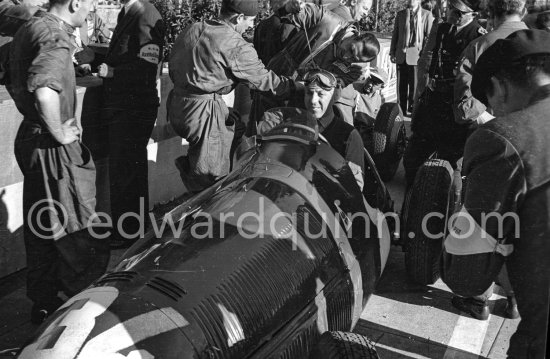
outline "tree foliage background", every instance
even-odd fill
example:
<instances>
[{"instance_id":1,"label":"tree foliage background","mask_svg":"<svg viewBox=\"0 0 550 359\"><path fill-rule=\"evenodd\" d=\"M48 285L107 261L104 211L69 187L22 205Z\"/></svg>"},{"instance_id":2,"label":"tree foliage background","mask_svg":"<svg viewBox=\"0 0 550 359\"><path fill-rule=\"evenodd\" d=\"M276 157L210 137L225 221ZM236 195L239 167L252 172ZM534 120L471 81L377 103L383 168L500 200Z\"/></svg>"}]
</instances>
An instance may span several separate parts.
<instances>
[{"instance_id":1,"label":"tree foliage background","mask_svg":"<svg viewBox=\"0 0 550 359\"><path fill-rule=\"evenodd\" d=\"M221 0L151 0L161 14L167 27L165 56L169 55L172 46L180 32L188 25L195 22L215 18L219 12L221 5ZM391 33L393 29L393 24L397 11L404 8L407 0L379 0L378 22L377 31L375 28L375 20L374 9L371 9L369 16L360 22L360 26L362 30L375 31L386 33ZM269 4L269 0L257 0L260 4L260 11L256 20L258 22L270 15ZM251 32L244 37L252 37Z\"/></svg>"}]
</instances>

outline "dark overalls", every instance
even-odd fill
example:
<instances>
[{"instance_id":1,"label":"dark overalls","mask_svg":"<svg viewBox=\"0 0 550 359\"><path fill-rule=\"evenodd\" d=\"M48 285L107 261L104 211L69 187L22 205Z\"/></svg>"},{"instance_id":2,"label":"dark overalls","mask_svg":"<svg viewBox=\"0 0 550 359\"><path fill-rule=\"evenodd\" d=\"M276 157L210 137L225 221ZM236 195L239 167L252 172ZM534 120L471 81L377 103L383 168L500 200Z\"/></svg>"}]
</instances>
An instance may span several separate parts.
<instances>
[{"instance_id":1,"label":"dark overalls","mask_svg":"<svg viewBox=\"0 0 550 359\"><path fill-rule=\"evenodd\" d=\"M95 167L88 149L78 141L63 146L55 140L36 108L34 92L40 88L48 87L58 93L60 104L60 118L63 122L75 118L76 98L75 75L70 54L69 35L73 30L60 19L48 13L42 13L21 27L14 37L10 53L10 82L8 89L24 119L19 129L15 142L15 157L24 176L23 203L24 223L23 228L27 259L27 294L37 308L51 311L59 305L58 290L63 290L69 296L76 294L104 272L108 261L108 247L105 241L94 241L88 229L98 222L95 216ZM97 256L99 249L107 252L103 257Z\"/></svg>"},{"instance_id":2,"label":"dark overalls","mask_svg":"<svg viewBox=\"0 0 550 359\"><path fill-rule=\"evenodd\" d=\"M170 61L170 76L174 84L167 106L168 118L176 133L190 142L187 156L181 158L188 167L180 171L184 183L189 191L199 191L214 183L218 179L228 174L230 165L229 155L234 135L234 124L227 122L229 111L221 95L227 94L233 90L239 82L246 84L252 90L267 91L277 96L289 94L294 84L286 78L280 77L265 68L252 45L244 40L242 36L226 23L218 20L208 20L190 25L178 38L172 50Z\"/></svg>"},{"instance_id":3,"label":"dark overalls","mask_svg":"<svg viewBox=\"0 0 550 359\"><path fill-rule=\"evenodd\" d=\"M411 127L413 132L404 155L404 164L408 186L412 186L417 170L437 150L438 158L448 160L455 167L457 160L462 157L465 143L469 129L467 125L457 124L454 120L453 106L454 102L453 93L455 74L462 52L471 41L481 36L485 33L477 21L473 21L458 32L452 31L454 27L447 23L441 24L437 30L436 44L432 54L432 59L429 70L431 88L427 87L420 97L412 115Z\"/></svg>"}]
</instances>

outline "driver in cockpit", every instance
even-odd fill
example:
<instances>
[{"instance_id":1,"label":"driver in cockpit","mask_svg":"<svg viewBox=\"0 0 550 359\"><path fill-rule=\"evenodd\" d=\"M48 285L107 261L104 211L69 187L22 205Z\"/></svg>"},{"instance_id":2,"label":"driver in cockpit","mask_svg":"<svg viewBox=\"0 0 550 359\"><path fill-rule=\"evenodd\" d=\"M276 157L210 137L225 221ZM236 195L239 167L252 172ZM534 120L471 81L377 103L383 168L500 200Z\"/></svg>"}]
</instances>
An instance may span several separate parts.
<instances>
[{"instance_id":1,"label":"driver in cockpit","mask_svg":"<svg viewBox=\"0 0 550 359\"><path fill-rule=\"evenodd\" d=\"M364 165L364 151L363 142L359 133L353 126L345 122L340 112L334 105L341 93L341 89L335 76L331 73L322 69L310 70L304 77L305 85L305 109L295 108L274 108L265 112L257 127L258 134L265 134L275 126L285 121L316 120L320 133L334 149L346 160L354 175L362 191L363 185Z\"/></svg>"}]
</instances>

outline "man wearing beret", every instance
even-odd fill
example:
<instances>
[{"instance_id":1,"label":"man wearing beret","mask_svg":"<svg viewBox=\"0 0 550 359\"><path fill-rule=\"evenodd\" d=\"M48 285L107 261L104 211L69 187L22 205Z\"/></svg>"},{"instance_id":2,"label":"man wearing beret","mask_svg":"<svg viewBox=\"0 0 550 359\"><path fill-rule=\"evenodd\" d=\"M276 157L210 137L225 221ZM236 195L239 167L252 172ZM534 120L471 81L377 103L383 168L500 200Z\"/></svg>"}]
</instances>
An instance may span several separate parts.
<instances>
[{"instance_id":1,"label":"man wearing beret","mask_svg":"<svg viewBox=\"0 0 550 359\"><path fill-rule=\"evenodd\" d=\"M455 293L466 296L479 295L493 282L505 261L516 296L521 320L509 343L508 358L541 359L546 355L547 322L549 313L550 279L550 159L548 148L550 141L550 123L547 118L550 111L550 33L539 30L520 30L503 39L498 40L481 55L475 67L472 84L473 95L492 110L496 118L480 126L468 139L464 152L463 173L466 177L463 205L459 216L452 224L453 228L445 240L442 264L443 280Z\"/></svg>"},{"instance_id":2,"label":"man wearing beret","mask_svg":"<svg viewBox=\"0 0 550 359\"><path fill-rule=\"evenodd\" d=\"M187 156L178 157L176 163L183 181L188 190L194 192L202 190L229 173L230 164L229 151L233 140L235 121L221 96L230 92L240 83L245 83L251 90L268 91L277 96L288 96L294 92L294 83L287 78L281 77L265 68L252 45L243 39L242 35L248 28L252 27L258 11L258 2L247 0L223 0L219 19L193 23L180 34L173 47L170 60L170 77L174 84L167 103L168 118L176 133L190 142Z\"/></svg>"},{"instance_id":3,"label":"man wearing beret","mask_svg":"<svg viewBox=\"0 0 550 359\"><path fill-rule=\"evenodd\" d=\"M99 66L98 73L103 79L103 91L104 99L102 116L108 127L109 173L111 212L115 232L111 241L113 248L129 246L137 237L143 224L134 216L124 216L128 213L141 213L142 206L148 209L148 182L147 145L156 120L159 103L157 80L163 54L165 27L160 14L148 0L122 0L123 7L119 14L104 63Z\"/></svg>"},{"instance_id":4,"label":"man wearing beret","mask_svg":"<svg viewBox=\"0 0 550 359\"><path fill-rule=\"evenodd\" d=\"M453 86L455 79L455 74L462 52L470 42L487 33L475 19L476 13L480 4L480 0L450 0L448 4L447 21L434 28L430 37L435 36L435 41L429 40L422 56L431 57L429 63L423 60L419 64L428 64L427 68L418 67L419 75L427 72L429 77L429 85L425 89L415 105L412 116L411 127L413 134L407 146L404 157L407 186L411 186L414 181L418 168L428 159L433 152L437 151L439 157L448 161L454 166L462 156L468 130L468 126L456 124L454 120L453 101Z\"/></svg>"}]
</instances>

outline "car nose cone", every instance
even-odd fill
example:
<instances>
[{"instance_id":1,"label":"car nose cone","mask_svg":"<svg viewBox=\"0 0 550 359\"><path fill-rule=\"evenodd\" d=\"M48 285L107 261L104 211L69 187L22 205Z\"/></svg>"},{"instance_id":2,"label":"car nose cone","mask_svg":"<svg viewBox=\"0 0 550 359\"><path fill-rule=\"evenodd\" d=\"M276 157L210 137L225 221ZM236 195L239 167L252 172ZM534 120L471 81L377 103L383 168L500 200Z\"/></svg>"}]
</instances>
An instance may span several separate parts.
<instances>
[{"instance_id":1,"label":"car nose cone","mask_svg":"<svg viewBox=\"0 0 550 359\"><path fill-rule=\"evenodd\" d=\"M70 299L41 326L34 340L22 350L19 358L69 359L126 358L186 358L194 356L194 350L181 329L189 324L183 316L171 307L159 308L134 296L119 293L118 289L113 287L96 287L87 290Z\"/></svg>"}]
</instances>

